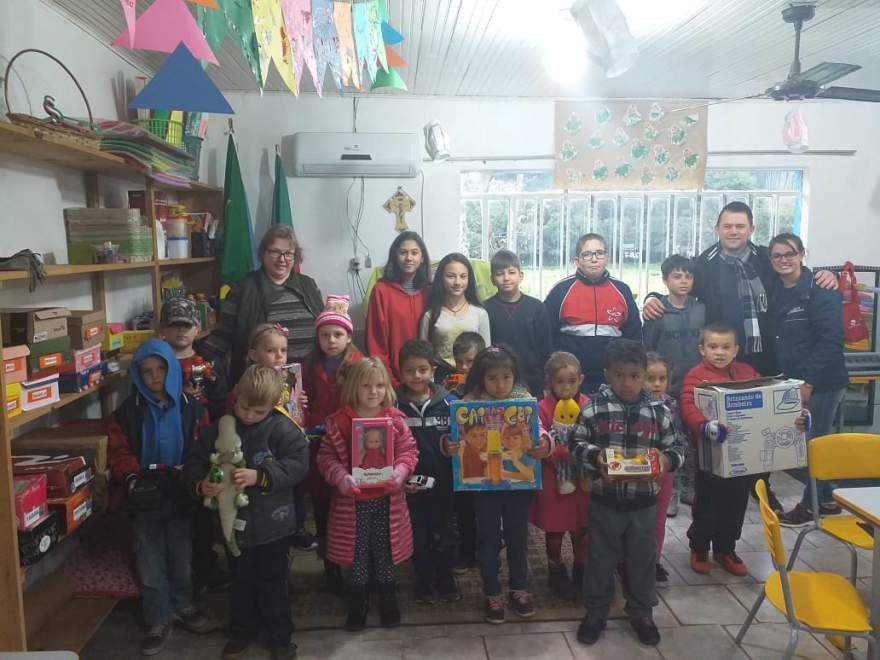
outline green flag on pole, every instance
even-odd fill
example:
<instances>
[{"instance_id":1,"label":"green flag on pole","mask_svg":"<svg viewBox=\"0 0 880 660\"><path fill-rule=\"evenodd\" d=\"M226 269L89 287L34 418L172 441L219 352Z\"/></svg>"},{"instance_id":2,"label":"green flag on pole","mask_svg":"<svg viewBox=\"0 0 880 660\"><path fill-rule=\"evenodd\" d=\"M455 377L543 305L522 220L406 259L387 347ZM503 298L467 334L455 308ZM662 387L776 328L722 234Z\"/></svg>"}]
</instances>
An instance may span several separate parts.
<instances>
[{"instance_id":1,"label":"green flag on pole","mask_svg":"<svg viewBox=\"0 0 880 660\"><path fill-rule=\"evenodd\" d=\"M283 224L293 227L292 213L288 189L286 177L283 166L279 148L276 145L275 170L275 178L271 219L271 224Z\"/></svg>"},{"instance_id":2,"label":"green flag on pole","mask_svg":"<svg viewBox=\"0 0 880 660\"><path fill-rule=\"evenodd\" d=\"M255 249L253 231L237 153L232 132L230 131L227 150L224 191L224 242L221 272L221 284L232 285L255 269Z\"/></svg>"}]
</instances>

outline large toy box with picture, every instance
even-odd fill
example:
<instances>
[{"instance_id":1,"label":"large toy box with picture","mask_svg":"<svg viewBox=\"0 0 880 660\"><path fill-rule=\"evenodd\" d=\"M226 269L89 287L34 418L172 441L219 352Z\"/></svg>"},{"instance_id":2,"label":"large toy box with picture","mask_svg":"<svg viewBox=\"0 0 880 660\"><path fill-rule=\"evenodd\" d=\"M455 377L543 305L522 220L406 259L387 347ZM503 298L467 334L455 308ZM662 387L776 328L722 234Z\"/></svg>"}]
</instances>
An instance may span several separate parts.
<instances>
[{"instance_id":1,"label":"large toy box with picture","mask_svg":"<svg viewBox=\"0 0 880 660\"><path fill-rule=\"evenodd\" d=\"M703 383L697 386L694 393L696 405L707 418L717 420L727 427L728 433L723 443L701 438L698 444L699 468L723 478L757 474L806 466L807 462L805 434L797 429L795 422L802 412L800 388L804 381L793 379L763 378L749 381L717 383Z\"/></svg>"}]
</instances>

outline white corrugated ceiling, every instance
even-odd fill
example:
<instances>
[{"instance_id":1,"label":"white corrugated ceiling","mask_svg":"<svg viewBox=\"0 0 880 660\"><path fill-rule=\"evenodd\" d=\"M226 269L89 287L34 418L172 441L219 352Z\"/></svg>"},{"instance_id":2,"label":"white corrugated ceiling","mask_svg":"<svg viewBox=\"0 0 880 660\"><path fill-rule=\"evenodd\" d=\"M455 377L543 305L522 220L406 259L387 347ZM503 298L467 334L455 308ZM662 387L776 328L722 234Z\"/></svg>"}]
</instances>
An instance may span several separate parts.
<instances>
[{"instance_id":1,"label":"white corrugated ceiling","mask_svg":"<svg viewBox=\"0 0 880 660\"><path fill-rule=\"evenodd\" d=\"M785 77L793 55L793 27L783 22L779 12L789 3L778 0L619 0L640 46L639 62L628 72L615 80L605 80L598 66L591 64L579 82L562 84L549 77L545 57L546 44L562 40L571 0L388 0L391 21L406 37L399 50L410 66L401 71L411 93L421 95L529 97L650 97L731 98L755 94ZM801 50L804 69L825 60L858 64L865 68L836 82L840 85L880 88L880 3L876 0L819 0L816 18L805 26ZM119 0L45 0L104 43L110 43L125 27ZM227 37L217 54L220 67L208 66L209 73L223 91L257 91L254 81L237 47ZM165 54L117 49L113 50L149 75L164 61ZM273 71L266 89L285 89L278 75ZM139 14L149 5L149 0L137 0Z\"/></svg>"}]
</instances>

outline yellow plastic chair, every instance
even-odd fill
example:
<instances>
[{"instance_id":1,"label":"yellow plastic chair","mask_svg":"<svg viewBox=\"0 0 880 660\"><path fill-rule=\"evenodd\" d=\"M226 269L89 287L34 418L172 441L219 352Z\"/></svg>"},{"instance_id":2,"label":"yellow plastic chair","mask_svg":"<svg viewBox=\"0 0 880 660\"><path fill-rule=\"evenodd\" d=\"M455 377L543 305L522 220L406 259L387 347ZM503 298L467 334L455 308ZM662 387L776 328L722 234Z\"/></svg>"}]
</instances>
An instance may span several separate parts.
<instances>
[{"instance_id":1,"label":"yellow plastic chair","mask_svg":"<svg viewBox=\"0 0 880 660\"><path fill-rule=\"evenodd\" d=\"M817 479L830 481L852 479L880 478L880 435L860 433L836 433L809 439L807 450L811 493L811 506L814 518L812 524L800 530L787 567L792 568L802 544L807 535L816 531L821 531L846 544L851 556L851 579L854 584L857 577L857 555L854 545L871 551L874 538L857 525L859 518L848 514L820 517L816 483Z\"/></svg>"},{"instance_id":2,"label":"yellow plastic chair","mask_svg":"<svg viewBox=\"0 0 880 660\"><path fill-rule=\"evenodd\" d=\"M758 480L755 487L767 544L775 570L767 579L763 591L751 609L735 640L740 645L765 597L785 616L789 624L790 636L783 658L792 658L796 648L800 630L844 637L844 656L850 657L851 637L865 638L874 645L875 659L880 648L880 637L871 627L867 610L854 586L843 577L833 573L821 572L790 571L787 567L786 556L778 517L768 504L766 481Z\"/></svg>"}]
</instances>

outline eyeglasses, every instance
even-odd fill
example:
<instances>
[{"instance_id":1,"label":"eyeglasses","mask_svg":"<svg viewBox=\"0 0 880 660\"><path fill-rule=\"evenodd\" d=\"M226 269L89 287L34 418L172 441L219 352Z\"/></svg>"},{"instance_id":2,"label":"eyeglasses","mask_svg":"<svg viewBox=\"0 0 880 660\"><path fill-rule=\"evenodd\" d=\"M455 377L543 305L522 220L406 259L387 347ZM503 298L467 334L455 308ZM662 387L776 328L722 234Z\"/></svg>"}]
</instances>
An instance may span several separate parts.
<instances>
[{"instance_id":1,"label":"eyeglasses","mask_svg":"<svg viewBox=\"0 0 880 660\"><path fill-rule=\"evenodd\" d=\"M579 258L585 260L590 260L594 258L598 260L604 258L607 254L606 250L597 250L595 251L584 251L579 254Z\"/></svg>"},{"instance_id":2,"label":"eyeglasses","mask_svg":"<svg viewBox=\"0 0 880 660\"><path fill-rule=\"evenodd\" d=\"M784 260L790 260L795 259L800 257L799 253L792 251L784 253L776 253L770 255L770 259L775 262L780 262Z\"/></svg>"},{"instance_id":3,"label":"eyeglasses","mask_svg":"<svg viewBox=\"0 0 880 660\"><path fill-rule=\"evenodd\" d=\"M279 260L292 261L295 255L294 251L282 251L275 249L267 249L265 252L273 259L277 261Z\"/></svg>"}]
</instances>

